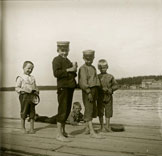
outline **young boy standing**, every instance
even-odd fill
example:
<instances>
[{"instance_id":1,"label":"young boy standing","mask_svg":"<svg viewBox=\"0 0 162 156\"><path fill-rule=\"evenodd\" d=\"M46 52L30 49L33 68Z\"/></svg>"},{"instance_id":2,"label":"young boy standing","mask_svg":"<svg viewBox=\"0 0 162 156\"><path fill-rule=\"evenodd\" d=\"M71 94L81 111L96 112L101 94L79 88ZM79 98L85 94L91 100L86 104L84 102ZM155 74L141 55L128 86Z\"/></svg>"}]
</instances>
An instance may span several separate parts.
<instances>
[{"instance_id":1,"label":"young boy standing","mask_svg":"<svg viewBox=\"0 0 162 156\"><path fill-rule=\"evenodd\" d=\"M20 76L17 77L16 81L16 85L15 89L18 94L19 94L19 98L21 106L21 125L22 131L23 133L27 133L25 126L25 120L27 117L27 115L29 115L30 121L30 129L29 133L33 134L34 132L34 126L35 108L35 102L33 101L33 97L36 96L39 98L38 93L39 95L38 87L37 89L36 82L34 76L31 75L32 71L33 71L34 65L31 61L25 61L23 65L23 69L24 73Z\"/></svg>"},{"instance_id":2,"label":"young boy standing","mask_svg":"<svg viewBox=\"0 0 162 156\"><path fill-rule=\"evenodd\" d=\"M100 82L101 86L99 90L99 96L97 104L98 110L98 114L101 127L101 131L104 131L103 122L103 120L104 110L105 112L106 127L105 128L107 132L111 132L110 121L110 119L113 115L113 97L112 95L114 91L118 89L118 85L113 75L107 73L108 65L107 61L103 59L102 59L98 61L98 69L100 70L100 74L98 75Z\"/></svg>"},{"instance_id":3,"label":"young boy standing","mask_svg":"<svg viewBox=\"0 0 162 156\"><path fill-rule=\"evenodd\" d=\"M54 58L52 63L53 71L54 76L57 78L57 88L58 102L59 106L58 107L57 122L57 126L58 132L56 138L57 140L62 141L71 141L66 138L67 137L70 135L65 132L65 123L70 113L71 109L73 94L74 90L76 86L76 82L75 78L77 74L76 75L77 69L77 65L76 63L72 63L67 57L69 53L69 43L71 42L65 41L59 41L61 42L57 42L57 48L58 56Z\"/></svg>"},{"instance_id":4,"label":"young boy standing","mask_svg":"<svg viewBox=\"0 0 162 156\"><path fill-rule=\"evenodd\" d=\"M99 80L97 76L96 68L92 65L94 58L95 51L93 50L87 50L83 51L83 58L85 62L86 63L79 68L78 81L79 85L82 90L82 96L84 107L85 105L84 119L86 122L90 132L90 136L96 138L103 138L95 132L92 123L92 119L96 117L97 117L97 108L96 103L98 95L98 88L100 85Z\"/></svg>"}]
</instances>

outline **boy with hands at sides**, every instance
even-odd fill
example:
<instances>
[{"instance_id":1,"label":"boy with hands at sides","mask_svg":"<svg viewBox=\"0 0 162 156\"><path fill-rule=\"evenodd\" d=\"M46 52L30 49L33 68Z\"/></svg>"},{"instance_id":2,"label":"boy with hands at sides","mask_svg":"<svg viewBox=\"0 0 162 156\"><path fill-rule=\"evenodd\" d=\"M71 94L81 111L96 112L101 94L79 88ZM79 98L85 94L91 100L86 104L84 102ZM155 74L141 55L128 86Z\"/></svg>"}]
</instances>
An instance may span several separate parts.
<instances>
[{"instance_id":1,"label":"boy with hands at sides","mask_svg":"<svg viewBox=\"0 0 162 156\"><path fill-rule=\"evenodd\" d=\"M93 118L97 117L97 104L98 92L98 88L100 85L99 80L97 76L96 68L92 65L94 58L95 51L93 50L86 50L84 51L83 52L83 58L85 62L79 69L78 77L78 81L79 85L82 90L82 96L84 107L85 105L84 119L86 123L86 133L90 133L90 135L91 137L100 139L103 138L102 136L96 133L93 127L92 120Z\"/></svg>"},{"instance_id":2,"label":"boy with hands at sides","mask_svg":"<svg viewBox=\"0 0 162 156\"><path fill-rule=\"evenodd\" d=\"M98 69L100 70L100 74L98 76L99 80L101 85L99 89L99 96L97 102L98 113L100 125L101 125L101 132L104 132L103 116L105 113L105 117L106 125L105 129L107 132L111 132L110 121L110 119L113 115L113 92L117 90L118 89L118 85L113 75L107 73L108 65L107 61L104 59L102 59L98 61Z\"/></svg>"}]
</instances>

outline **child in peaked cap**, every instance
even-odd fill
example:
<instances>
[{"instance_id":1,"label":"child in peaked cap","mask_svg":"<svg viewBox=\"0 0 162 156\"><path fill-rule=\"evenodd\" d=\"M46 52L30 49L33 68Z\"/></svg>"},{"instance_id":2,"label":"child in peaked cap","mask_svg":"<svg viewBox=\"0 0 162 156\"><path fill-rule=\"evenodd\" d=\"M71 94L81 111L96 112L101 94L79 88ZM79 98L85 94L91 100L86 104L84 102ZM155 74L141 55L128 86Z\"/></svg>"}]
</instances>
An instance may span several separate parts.
<instances>
[{"instance_id":1,"label":"child in peaked cap","mask_svg":"<svg viewBox=\"0 0 162 156\"><path fill-rule=\"evenodd\" d=\"M53 60L52 65L54 77L58 78L57 79L57 91L58 105L57 122L57 126L58 132L56 138L57 140L62 141L70 141L67 137L71 136L65 131L65 124L68 117L70 113L71 109L72 101L74 90L76 86L76 82L75 77L77 76L76 71L77 73L77 66L70 61L67 57L69 53L69 46L70 42L66 41L61 41L57 42L57 48L58 56L56 56Z\"/></svg>"},{"instance_id":2,"label":"child in peaked cap","mask_svg":"<svg viewBox=\"0 0 162 156\"><path fill-rule=\"evenodd\" d=\"M84 133L90 133L90 136L94 138L99 138L97 139L103 138L102 136L96 133L93 127L92 123L92 119L96 117L97 117L97 107L96 103L98 95L98 88L100 85L99 80L97 76L96 68L92 65L94 58L95 51L93 50L86 50L84 51L83 52L83 58L85 62L79 69L78 77L78 81L79 85L82 90L82 96L84 107L85 105L84 119L86 122L86 132Z\"/></svg>"}]
</instances>

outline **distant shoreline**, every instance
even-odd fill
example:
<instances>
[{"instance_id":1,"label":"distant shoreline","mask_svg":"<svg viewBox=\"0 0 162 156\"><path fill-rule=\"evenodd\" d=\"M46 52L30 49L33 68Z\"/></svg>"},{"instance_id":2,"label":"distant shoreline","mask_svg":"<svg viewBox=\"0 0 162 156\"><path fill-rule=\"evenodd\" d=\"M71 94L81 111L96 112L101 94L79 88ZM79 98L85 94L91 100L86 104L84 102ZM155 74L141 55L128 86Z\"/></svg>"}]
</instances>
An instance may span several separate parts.
<instances>
[{"instance_id":1,"label":"distant shoreline","mask_svg":"<svg viewBox=\"0 0 162 156\"><path fill-rule=\"evenodd\" d=\"M38 89L41 90L57 90L57 86L38 86ZM2 87L1 86L0 91L15 91L15 87Z\"/></svg>"},{"instance_id":2,"label":"distant shoreline","mask_svg":"<svg viewBox=\"0 0 162 156\"><path fill-rule=\"evenodd\" d=\"M57 86L38 86L39 90L42 91L40 90L44 91L53 90L57 90ZM135 89L125 88L121 88L118 90L162 90L162 89L158 88L147 88L149 89L145 88L139 88ZM15 87L2 87L1 86L0 91L15 91ZM79 90L81 89L77 88L75 89Z\"/></svg>"}]
</instances>

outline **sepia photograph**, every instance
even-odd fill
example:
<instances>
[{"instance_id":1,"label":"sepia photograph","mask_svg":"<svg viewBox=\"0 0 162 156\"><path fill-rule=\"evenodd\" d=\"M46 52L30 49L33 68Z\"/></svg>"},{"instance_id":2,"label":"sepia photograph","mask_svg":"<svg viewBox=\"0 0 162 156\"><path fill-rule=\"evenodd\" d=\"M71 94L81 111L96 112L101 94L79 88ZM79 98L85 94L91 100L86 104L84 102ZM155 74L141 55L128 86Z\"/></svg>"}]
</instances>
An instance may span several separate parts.
<instances>
[{"instance_id":1,"label":"sepia photograph","mask_svg":"<svg viewBox=\"0 0 162 156\"><path fill-rule=\"evenodd\" d=\"M162 0L0 0L0 71L0 156L162 156Z\"/></svg>"}]
</instances>

